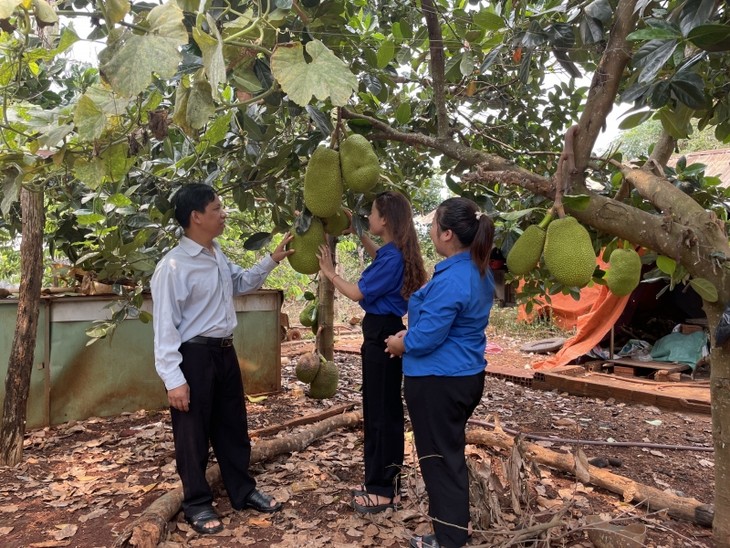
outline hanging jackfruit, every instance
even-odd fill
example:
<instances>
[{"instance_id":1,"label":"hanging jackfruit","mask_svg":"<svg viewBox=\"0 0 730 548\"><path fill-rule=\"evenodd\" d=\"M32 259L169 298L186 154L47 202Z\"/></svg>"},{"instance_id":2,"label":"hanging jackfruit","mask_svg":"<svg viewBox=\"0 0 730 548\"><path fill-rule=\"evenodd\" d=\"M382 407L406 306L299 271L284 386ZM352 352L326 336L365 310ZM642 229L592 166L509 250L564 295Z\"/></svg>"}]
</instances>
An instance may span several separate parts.
<instances>
[{"instance_id":1,"label":"hanging jackfruit","mask_svg":"<svg viewBox=\"0 0 730 548\"><path fill-rule=\"evenodd\" d=\"M629 295L640 284L642 264L640 255L634 250L629 248L617 248L611 254L609 260L609 267L603 279L606 283L611 292L618 296L622 296Z\"/></svg>"},{"instance_id":2,"label":"hanging jackfruit","mask_svg":"<svg viewBox=\"0 0 730 548\"><path fill-rule=\"evenodd\" d=\"M365 193L373 189L377 184L380 173L380 164L371 144L366 138L359 134L353 134L342 142L340 146L340 160L342 173L345 186L354 192Z\"/></svg>"},{"instance_id":3,"label":"hanging jackfruit","mask_svg":"<svg viewBox=\"0 0 730 548\"><path fill-rule=\"evenodd\" d=\"M543 252L546 234L545 229L553 219L553 214L549 211L538 225L530 225L516 241L513 245L506 259L508 270L512 273L519 276L525 275L536 267Z\"/></svg>"},{"instance_id":4,"label":"hanging jackfruit","mask_svg":"<svg viewBox=\"0 0 730 548\"><path fill-rule=\"evenodd\" d=\"M325 232L333 236L337 236L341 235L343 231L350 227L350 220L344 210L340 209L335 215L326 218L322 220Z\"/></svg>"},{"instance_id":5,"label":"hanging jackfruit","mask_svg":"<svg viewBox=\"0 0 730 548\"><path fill-rule=\"evenodd\" d=\"M292 268L298 272L305 274L313 274L319 271L319 261L316 254L320 245L325 243L324 230L320 219L312 218L309 228L302 235L294 230L293 238L287 246L287 249L294 249L295 253L291 254L287 258Z\"/></svg>"},{"instance_id":6,"label":"hanging jackfruit","mask_svg":"<svg viewBox=\"0 0 730 548\"><path fill-rule=\"evenodd\" d=\"M311 383L317 375L320 367L320 356L316 353L306 353L299 358L295 368L295 372L297 379L305 383Z\"/></svg>"},{"instance_id":7,"label":"hanging jackfruit","mask_svg":"<svg viewBox=\"0 0 730 548\"><path fill-rule=\"evenodd\" d=\"M573 217L566 217L551 222L547 229L543 253L545 265L556 280L563 285L569 287L585 287L591 280L596 264L596 257L590 235L586 229Z\"/></svg>"},{"instance_id":8,"label":"hanging jackfruit","mask_svg":"<svg viewBox=\"0 0 730 548\"><path fill-rule=\"evenodd\" d=\"M315 150L310 159L305 172L303 196L306 207L317 217L325 218L335 215L341 208L343 189L339 152L321 145Z\"/></svg>"},{"instance_id":9,"label":"hanging jackfruit","mask_svg":"<svg viewBox=\"0 0 730 548\"><path fill-rule=\"evenodd\" d=\"M332 397L336 393L339 379L339 372L337 366L331 361L326 361L320 365L318 373L311 383L309 393L310 397L317 399L324 399Z\"/></svg>"},{"instance_id":10,"label":"hanging jackfruit","mask_svg":"<svg viewBox=\"0 0 730 548\"><path fill-rule=\"evenodd\" d=\"M316 300L312 301L309 301L307 305L302 309L299 316L300 322L303 326L307 327L311 327L314 323L316 318L318 304Z\"/></svg>"}]
</instances>

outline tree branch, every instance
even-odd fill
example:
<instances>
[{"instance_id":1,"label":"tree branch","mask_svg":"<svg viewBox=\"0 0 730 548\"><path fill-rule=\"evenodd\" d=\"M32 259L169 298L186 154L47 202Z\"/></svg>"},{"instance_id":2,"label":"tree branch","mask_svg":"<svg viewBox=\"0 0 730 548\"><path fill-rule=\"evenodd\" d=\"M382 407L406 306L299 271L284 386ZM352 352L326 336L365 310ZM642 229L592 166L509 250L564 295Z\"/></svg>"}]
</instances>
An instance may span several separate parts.
<instances>
[{"instance_id":1,"label":"tree branch","mask_svg":"<svg viewBox=\"0 0 730 548\"><path fill-rule=\"evenodd\" d=\"M437 111L437 136L444 139L448 134L449 121L446 108L445 99L445 64L443 46L443 39L435 5L432 0L422 0L422 12L426 21L429 38L430 60L430 69L433 82L433 98Z\"/></svg>"}]
</instances>

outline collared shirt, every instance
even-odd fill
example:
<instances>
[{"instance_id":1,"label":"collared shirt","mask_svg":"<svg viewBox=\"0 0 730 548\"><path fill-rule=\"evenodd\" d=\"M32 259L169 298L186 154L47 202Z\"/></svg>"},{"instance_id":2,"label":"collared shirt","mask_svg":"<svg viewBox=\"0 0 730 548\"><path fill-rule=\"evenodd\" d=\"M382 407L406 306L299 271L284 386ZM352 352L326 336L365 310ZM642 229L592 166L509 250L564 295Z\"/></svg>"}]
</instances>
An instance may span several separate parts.
<instances>
[{"instance_id":1,"label":"collared shirt","mask_svg":"<svg viewBox=\"0 0 730 548\"><path fill-rule=\"evenodd\" d=\"M260 288L268 275L277 264L269 255L248 271L232 263L225 256L217 242L213 243L215 253L184 236L178 245L169 252L157 265L151 281L151 289L153 300L153 317L155 366L168 391L186 383L180 367L182 357L178 349L182 343L196 336L223 337L231 336L237 323L232 296L246 293Z\"/></svg>"},{"instance_id":2,"label":"collared shirt","mask_svg":"<svg viewBox=\"0 0 730 548\"><path fill-rule=\"evenodd\" d=\"M400 293L402 287L405 268L402 253L393 243L389 242L378 249L373 261L363 272L358 282L358 287L364 298L359 303L365 312L380 315L392 314L403 317L407 309L407 302Z\"/></svg>"},{"instance_id":3,"label":"collared shirt","mask_svg":"<svg viewBox=\"0 0 730 548\"><path fill-rule=\"evenodd\" d=\"M432 280L413 294L409 300L408 313L408 329L404 339L403 371L405 376L464 376L479 373L485 369L486 330L493 301L494 283L490 270L482 278L468 251L450 257L437 264Z\"/></svg>"}]
</instances>

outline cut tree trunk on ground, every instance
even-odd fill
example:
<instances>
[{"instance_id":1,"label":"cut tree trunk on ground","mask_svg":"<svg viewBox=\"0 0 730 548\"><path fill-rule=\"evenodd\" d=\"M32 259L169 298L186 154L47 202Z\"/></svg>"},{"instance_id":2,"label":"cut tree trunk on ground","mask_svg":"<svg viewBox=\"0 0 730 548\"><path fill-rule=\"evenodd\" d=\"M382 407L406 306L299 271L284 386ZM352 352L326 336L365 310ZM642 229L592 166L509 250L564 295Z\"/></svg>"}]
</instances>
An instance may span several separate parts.
<instances>
[{"instance_id":1,"label":"cut tree trunk on ground","mask_svg":"<svg viewBox=\"0 0 730 548\"><path fill-rule=\"evenodd\" d=\"M163 538L167 529L167 524L179 512L183 499L183 493L181 485L153 502L144 512L116 538L113 547L121 547L156 548ZM281 454L302 451L317 439L334 430L357 425L362 419L362 411L356 411L327 418L316 423L297 433L281 438L262 440L252 445L251 464L261 462ZM211 487L220 484L221 478L219 466L217 464L207 469L206 478Z\"/></svg>"},{"instance_id":2,"label":"cut tree trunk on ground","mask_svg":"<svg viewBox=\"0 0 730 548\"><path fill-rule=\"evenodd\" d=\"M586 465L592 484L621 495L624 501L645 504L651 511L666 510L671 517L691 522L704 527L712 527L714 512L712 505L704 504L693 498L680 497L640 483L594 466ZM570 454L558 453L532 443L522 442L525 456L537 462L562 471L575 474L576 468L575 458ZM471 444L482 445L511 449L515 439L501 431L489 431L480 429L467 431L466 441Z\"/></svg>"}]
</instances>

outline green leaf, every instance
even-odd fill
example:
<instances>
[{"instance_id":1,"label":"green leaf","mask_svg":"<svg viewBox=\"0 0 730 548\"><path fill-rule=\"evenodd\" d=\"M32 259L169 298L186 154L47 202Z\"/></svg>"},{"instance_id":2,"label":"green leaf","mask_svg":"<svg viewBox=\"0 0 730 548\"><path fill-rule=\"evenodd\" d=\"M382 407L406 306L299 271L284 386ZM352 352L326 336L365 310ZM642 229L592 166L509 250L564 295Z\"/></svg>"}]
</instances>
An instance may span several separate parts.
<instances>
[{"instance_id":1,"label":"green leaf","mask_svg":"<svg viewBox=\"0 0 730 548\"><path fill-rule=\"evenodd\" d=\"M99 138L102 134L106 123L106 116L102 111L86 93L79 100L74 111L74 122L76 126L80 140L89 142Z\"/></svg>"},{"instance_id":2,"label":"green leaf","mask_svg":"<svg viewBox=\"0 0 730 548\"><path fill-rule=\"evenodd\" d=\"M585 7L586 14L592 18L605 23L611 21L614 15L614 11L609 1L607 0L596 0Z\"/></svg>"},{"instance_id":3,"label":"green leaf","mask_svg":"<svg viewBox=\"0 0 730 548\"><path fill-rule=\"evenodd\" d=\"M689 32L687 38L696 46L706 51L713 52L727 51L730 50L730 25L716 24L709 24L696 27Z\"/></svg>"},{"instance_id":4,"label":"green leaf","mask_svg":"<svg viewBox=\"0 0 730 548\"><path fill-rule=\"evenodd\" d=\"M474 57L471 51L467 50L464 54L461 60L460 65L460 71L463 76L468 77L473 73L475 68L475 64Z\"/></svg>"},{"instance_id":5,"label":"green leaf","mask_svg":"<svg viewBox=\"0 0 730 548\"><path fill-rule=\"evenodd\" d=\"M0 0L0 19L9 19L13 14L15 10L22 2L22 0Z\"/></svg>"},{"instance_id":6,"label":"green leaf","mask_svg":"<svg viewBox=\"0 0 730 548\"><path fill-rule=\"evenodd\" d=\"M398 123L402 124L406 124L411 121L412 113L410 103L404 102L399 105L396 111L395 116Z\"/></svg>"},{"instance_id":7,"label":"green leaf","mask_svg":"<svg viewBox=\"0 0 730 548\"><path fill-rule=\"evenodd\" d=\"M116 92L125 97L135 96L142 91L151 83L153 73L163 78L170 78L175 74L181 59L179 48L188 42L188 36L183 21L183 13L173 1L151 9L147 19L150 31L145 35L135 35L126 30L116 41L110 35L110 45L100 53L100 72Z\"/></svg>"},{"instance_id":8,"label":"green leaf","mask_svg":"<svg viewBox=\"0 0 730 548\"><path fill-rule=\"evenodd\" d=\"M662 255L658 255L656 259L656 264L660 271L672 277L676 269L677 265L676 261L668 257Z\"/></svg>"},{"instance_id":9,"label":"green leaf","mask_svg":"<svg viewBox=\"0 0 730 548\"><path fill-rule=\"evenodd\" d=\"M506 26L503 18L500 16L487 9L483 9L474 14L473 19L474 24L479 27L486 30L491 30L493 31L502 29Z\"/></svg>"},{"instance_id":10,"label":"green leaf","mask_svg":"<svg viewBox=\"0 0 730 548\"><path fill-rule=\"evenodd\" d=\"M33 8L36 19L43 24L42 26L52 25L58 22L58 17L55 11L47 1L43 0L33 0Z\"/></svg>"},{"instance_id":11,"label":"green leaf","mask_svg":"<svg viewBox=\"0 0 730 548\"><path fill-rule=\"evenodd\" d=\"M272 234L268 232L258 232L249 237L243 244L244 248L248 250L258 250L269 244L272 238Z\"/></svg>"},{"instance_id":12,"label":"green leaf","mask_svg":"<svg viewBox=\"0 0 730 548\"><path fill-rule=\"evenodd\" d=\"M704 90L705 88L705 83L703 79L699 74L689 71L680 71L670 81L670 88L679 101L693 109L703 109L707 103Z\"/></svg>"},{"instance_id":13,"label":"green leaf","mask_svg":"<svg viewBox=\"0 0 730 548\"><path fill-rule=\"evenodd\" d=\"M660 109L657 114L662 124L663 129L667 131L671 136L677 139L688 138L692 128L690 122L693 110L678 103L677 109L672 110L665 108Z\"/></svg>"},{"instance_id":14,"label":"green leaf","mask_svg":"<svg viewBox=\"0 0 730 548\"><path fill-rule=\"evenodd\" d=\"M130 7L130 2L127 0L107 0L104 5L105 20L112 24L116 24L123 20L125 16L129 13Z\"/></svg>"},{"instance_id":15,"label":"green leaf","mask_svg":"<svg viewBox=\"0 0 730 548\"><path fill-rule=\"evenodd\" d=\"M131 199L125 195L120 193L115 193L107 198L106 202L116 208L127 207L133 203Z\"/></svg>"},{"instance_id":16,"label":"green leaf","mask_svg":"<svg viewBox=\"0 0 730 548\"><path fill-rule=\"evenodd\" d=\"M649 119L652 115L652 111L642 111L626 116L619 124L619 129L625 130L633 128L638 126L645 121Z\"/></svg>"},{"instance_id":17,"label":"green leaf","mask_svg":"<svg viewBox=\"0 0 730 548\"><path fill-rule=\"evenodd\" d=\"M709 302L717 302L719 297L717 289L709 280L702 278L694 278L689 281L689 285L693 288L704 301Z\"/></svg>"},{"instance_id":18,"label":"green leaf","mask_svg":"<svg viewBox=\"0 0 730 548\"><path fill-rule=\"evenodd\" d=\"M203 140L207 141L206 146L218 143L224 139L230 128L231 118L232 113L228 113L217 117L208 127L202 138Z\"/></svg>"},{"instance_id":19,"label":"green leaf","mask_svg":"<svg viewBox=\"0 0 730 548\"><path fill-rule=\"evenodd\" d=\"M103 223L106 218L103 214L95 213L85 213L83 214L77 214L76 218L79 225L86 226Z\"/></svg>"},{"instance_id":20,"label":"green leaf","mask_svg":"<svg viewBox=\"0 0 730 548\"><path fill-rule=\"evenodd\" d=\"M205 73L211 86L212 94L214 98L218 98L218 86L226 80L226 76L225 61L223 55L223 44L221 36L217 29L216 23L210 14L206 14L206 19L208 26L213 34L213 36L205 33L197 26L193 29L193 38L200 48L202 54Z\"/></svg>"},{"instance_id":21,"label":"green leaf","mask_svg":"<svg viewBox=\"0 0 730 548\"><path fill-rule=\"evenodd\" d=\"M312 40L306 44L306 52L311 58L311 62L307 63L304 57L304 49L300 43L279 44L273 54L271 60L271 70L284 91L294 103L304 107L313 97L323 100L329 97L334 106L344 106L358 86L357 78L343 62L339 59L321 42L317 40Z\"/></svg>"},{"instance_id":22,"label":"green leaf","mask_svg":"<svg viewBox=\"0 0 730 548\"><path fill-rule=\"evenodd\" d=\"M627 36L627 40L634 41L665 40L681 39L682 36L678 29L664 27L662 28L646 28L635 31L631 33Z\"/></svg>"},{"instance_id":23,"label":"green leaf","mask_svg":"<svg viewBox=\"0 0 730 548\"><path fill-rule=\"evenodd\" d=\"M200 129L205 126L209 119L215 112L215 106L212 95L212 89L209 81L198 80L193 83L187 102L186 109L186 116L188 125L195 129Z\"/></svg>"},{"instance_id":24,"label":"green leaf","mask_svg":"<svg viewBox=\"0 0 730 548\"><path fill-rule=\"evenodd\" d=\"M395 54L395 46L393 42L389 40L385 40L380 46L377 51L376 60L377 58L377 68L384 68L390 63L393 58Z\"/></svg>"},{"instance_id":25,"label":"green leaf","mask_svg":"<svg viewBox=\"0 0 730 548\"><path fill-rule=\"evenodd\" d=\"M642 54L636 64L637 68L641 68L641 73L638 80L639 83L644 83L652 81L674 52L677 46L677 40L672 40L668 41L651 41L641 47L637 55Z\"/></svg>"}]
</instances>

